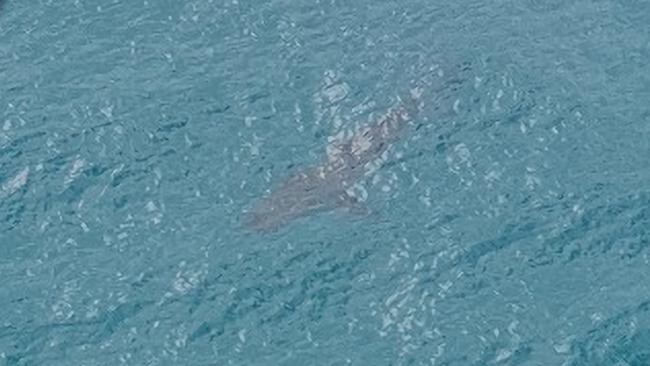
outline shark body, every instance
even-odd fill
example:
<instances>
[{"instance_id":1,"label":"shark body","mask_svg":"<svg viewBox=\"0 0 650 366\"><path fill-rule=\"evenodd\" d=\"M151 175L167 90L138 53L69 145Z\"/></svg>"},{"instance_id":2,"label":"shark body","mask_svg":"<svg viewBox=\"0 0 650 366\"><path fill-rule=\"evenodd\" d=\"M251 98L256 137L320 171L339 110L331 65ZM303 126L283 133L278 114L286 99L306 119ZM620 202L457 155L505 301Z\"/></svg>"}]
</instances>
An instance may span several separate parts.
<instances>
[{"instance_id":1,"label":"shark body","mask_svg":"<svg viewBox=\"0 0 650 366\"><path fill-rule=\"evenodd\" d=\"M361 129L349 139L329 145L327 157L320 164L303 168L280 184L245 213L243 223L245 227L258 231L273 231L296 219L317 213L333 210L341 207L355 213L367 213L365 206L350 190L368 171L367 165L380 157L390 147L392 143L401 137L411 121L417 116L422 90L414 87L405 98L403 98L372 124Z\"/></svg>"}]
</instances>

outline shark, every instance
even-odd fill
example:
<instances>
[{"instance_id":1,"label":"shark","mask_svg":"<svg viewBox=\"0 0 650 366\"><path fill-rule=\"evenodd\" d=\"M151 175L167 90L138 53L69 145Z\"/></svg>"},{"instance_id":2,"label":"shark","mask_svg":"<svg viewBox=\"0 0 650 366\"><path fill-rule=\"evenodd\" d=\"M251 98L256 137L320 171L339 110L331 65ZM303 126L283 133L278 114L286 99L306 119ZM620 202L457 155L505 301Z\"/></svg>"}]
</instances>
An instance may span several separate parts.
<instances>
[{"instance_id":1,"label":"shark","mask_svg":"<svg viewBox=\"0 0 650 366\"><path fill-rule=\"evenodd\" d=\"M243 212L243 227L259 232L275 231L297 219L342 208L350 213L367 216L370 212L354 189L360 179L373 171L372 163L377 161L405 132L410 124L416 119L421 109L423 86L414 86L404 95L398 97L398 101L373 122L359 129L349 138L336 140L327 147L325 158L317 164L300 169L285 179L267 194Z\"/></svg>"}]
</instances>

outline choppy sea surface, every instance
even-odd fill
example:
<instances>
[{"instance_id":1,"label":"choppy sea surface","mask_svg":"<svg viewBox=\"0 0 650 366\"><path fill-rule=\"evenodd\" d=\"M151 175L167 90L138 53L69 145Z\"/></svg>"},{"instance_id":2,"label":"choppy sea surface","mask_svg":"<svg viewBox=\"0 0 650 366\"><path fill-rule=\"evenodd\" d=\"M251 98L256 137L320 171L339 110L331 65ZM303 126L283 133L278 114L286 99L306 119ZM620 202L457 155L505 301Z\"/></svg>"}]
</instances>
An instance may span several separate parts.
<instances>
[{"instance_id":1,"label":"choppy sea surface","mask_svg":"<svg viewBox=\"0 0 650 366\"><path fill-rule=\"evenodd\" d=\"M633 0L413 1L328 1L7 0L0 2L0 365L94 366L99 365L485 365L646 366L650 364L650 2ZM289 177L322 160L334 137L372 124L424 75L436 76L425 89L421 112L354 188L369 211L361 215L339 209L302 214L272 231L256 231L241 223L246 210Z\"/></svg>"}]
</instances>

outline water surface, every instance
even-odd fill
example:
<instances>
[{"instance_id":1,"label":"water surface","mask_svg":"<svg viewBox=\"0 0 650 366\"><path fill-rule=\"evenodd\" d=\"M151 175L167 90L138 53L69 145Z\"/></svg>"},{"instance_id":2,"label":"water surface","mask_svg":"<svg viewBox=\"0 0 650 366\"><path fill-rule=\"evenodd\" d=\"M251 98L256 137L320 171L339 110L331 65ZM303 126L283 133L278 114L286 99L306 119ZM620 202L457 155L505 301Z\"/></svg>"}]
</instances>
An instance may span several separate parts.
<instances>
[{"instance_id":1,"label":"water surface","mask_svg":"<svg viewBox=\"0 0 650 366\"><path fill-rule=\"evenodd\" d=\"M650 365L649 233L650 221L650 131L649 4L639 1L339 1L0 1L0 278L0 365ZM371 214L359 215L337 210L304 215L273 232L261 233L242 229L242 213L288 177L323 160L333 140L369 125L398 102L397 97L431 69L444 71L409 130L392 142L371 174L360 177L353 187Z\"/></svg>"}]
</instances>

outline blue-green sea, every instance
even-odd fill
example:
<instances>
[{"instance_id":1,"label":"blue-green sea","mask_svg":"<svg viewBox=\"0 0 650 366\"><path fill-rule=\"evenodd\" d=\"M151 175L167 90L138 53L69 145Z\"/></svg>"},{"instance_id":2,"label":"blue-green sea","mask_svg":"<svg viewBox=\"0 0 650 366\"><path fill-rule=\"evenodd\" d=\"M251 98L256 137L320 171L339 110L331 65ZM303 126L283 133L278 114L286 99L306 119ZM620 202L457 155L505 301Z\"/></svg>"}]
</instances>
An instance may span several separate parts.
<instances>
[{"instance_id":1,"label":"blue-green sea","mask_svg":"<svg viewBox=\"0 0 650 366\"><path fill-rule=\"evenodd\" d=\"M262 366L486 366L650 366L650 2L637 0L459 0L268 0L0 0L0 366L227 365ZM337 145L363 148L366 131L385 119L414 89L422 94L401 135L383 143L371 163L353 167L334 159ZM320 181L316 172L333 167L356 172ZM266 209L255 218L275 224L260 230L247 217L257 205ZM314 179L303 190L282 185Z\"/></svg>"}]
</instances>

